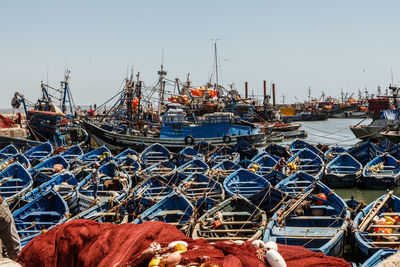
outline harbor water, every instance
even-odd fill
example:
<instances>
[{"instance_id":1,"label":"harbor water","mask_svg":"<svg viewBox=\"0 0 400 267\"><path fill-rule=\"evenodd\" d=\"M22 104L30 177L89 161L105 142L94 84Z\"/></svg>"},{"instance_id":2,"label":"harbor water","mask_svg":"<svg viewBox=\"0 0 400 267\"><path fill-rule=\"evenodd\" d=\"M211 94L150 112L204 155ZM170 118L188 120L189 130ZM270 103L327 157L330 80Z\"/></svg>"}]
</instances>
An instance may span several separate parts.
<instances>
[{"instance_id":1,"label":"harbor water","mask_svg":"<svg viewBox=\"0 0 400 267\"><path fill-rule=\"evenodd\" d=\"M321 144L333 146L340 146L348 148L362 141L355 138L349 127L357 124L361 122L361 124L369 124L372 119L337 119L333 118L325 121L308 121L300 122L302 126L301 129L308 131L308 137L303 139L312 144ZM344 199L349 199L353 196L356 200L362 200L366 203L369 203L375 200L386 192L386 190L377 190L365 189L357 187L352 188L336 189L334 191L341 197ZM398 187L393 190L396 195L400 196L400 187ZM284 144L289 144L292 140L285 140Z\"/></svg>"}]
</instances>

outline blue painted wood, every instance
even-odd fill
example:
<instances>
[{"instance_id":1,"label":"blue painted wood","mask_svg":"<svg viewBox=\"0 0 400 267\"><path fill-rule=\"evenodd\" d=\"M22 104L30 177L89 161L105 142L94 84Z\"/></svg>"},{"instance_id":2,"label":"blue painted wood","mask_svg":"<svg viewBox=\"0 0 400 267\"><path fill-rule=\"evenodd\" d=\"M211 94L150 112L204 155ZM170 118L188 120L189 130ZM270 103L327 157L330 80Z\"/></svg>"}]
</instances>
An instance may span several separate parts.
<instances>
[{"instance_id":1,"label":"blue painted wood","mask_svg":"<svg viewBox=\"0 0 400 267\"><path fill-rule=\"evenodd\" d=\"M72 146L62 153L60 155L62 156L69 162L83 155L83 151L79 145L75 145L73 146Z\"/></svg>"},{"instance_id":2,"label":"blue painted wood","mask_svg":"<svg viewBox=\"0 0 400 267\"><path fill-rule=\"evenodd\" d=\"M31 189L33 185L33 181L31 176L27 170L20 164L17 162L11 165L4 170L0 172L0 194L3 199L10 203L17 198L22 196Z\"/></svg>"},{"instance_id":3,"label":"blue painted wood","mask_svg":"<svg viewBox=\"0 0 400 267\"><path fill-rule=\"evenodd\" d=\"M394 249L381 249L376 252L361 265L360 267L375 267L377 266L383 261L387 258L394 254L398 253L398 250Z\"/></svg>"},{"instance_id":4,"label":"blue painted wood","mask_svg":"<svg viewBox=\"0 0 400 267\"><path fill-rule=\"evenodd\" d=\"M392 156L388 154L384 154L376 157L365 165L363 172L362 179L362 185L367 188L378 189L389 189L394 187L399 184L400 172L400 162ZM382 168L380 168L378 164L383 164Z\"/></svg>"},{"instance_id":5,"label":"blue painted wood","mask_svg":"<svg viewBox=\"0 0 400 267\"><path fill-rule=\"evenodd\" d=\"M344 153L336 156L326 167L324 171L324 180L327 185L333 188L339 188L352 187L356 185L359 181L361 177L363 168L361 163L360 163L353 157L349 153Z\"/></svg>"},{"instance_id":6,"label":"blue painted wood","mask_svg":"<svg viewBox=\"0 0 400 267\"><path fill-rule=\"evenodd\" d=\"M50 157L53 152L53 147L49 142L45 142L28 150L24 154L28 159L31 162L35 161L34 160L38 161L42 161L44 159L48 157Z\"/></svg>"},{"instance_id":7,"label":"blue painted wood","mask_svg":"<svg viewBox=\"0 0 400 267\"><path fill-rule=\"evenodd\" d=\"M297 210L288 215L282 222L278 223L278 219L297 199L293 199L287 203L272 216L272 220L269 223L263 239L265 242L270 241L276 242L282 244L303 246L311 250L323 252L324 254L338 257L342 255L344 248L345 231L347 230L350 217L350 213L345 202L329 188L320 182L315 182L307 187L304 192L312 191L307 200L310 204L302 207L300 215ZM326 201L315 196L321 193L325 194L327 198ZM286 180L290 181L290 177L281 182L283 184L288 182ZM305 179L308 183L311 179L308 175Z\"/></svg>"},{"instance_id":8,"label":"blue painted wood","mask_svg":"<svg viewBox=\"0 0 400 267\"><path fill-rule=\"evenodd\" d=\"M223 184L226 194L231 196L234 195L239 194L247 198L265 188L271 187L271 184L264 178L256 174L245 169L239 169L230 175L224 180Z\"/></svg>"},{"instance_id":9,"label":"blue painted wood","mask_svg":"<svg viewBox=\"0 0 400 267\"><path fill-rule=\"evenodd\" d=\"M142 166L146 168L152 165L160 162L166 160L170 159L171 155L168 149L163 146L163 145L157 143L148 147L141 153L140 158L141 162L140 162Z\"/></svg>"},{"instance_id":10,"label":"blue painted wood","mask_svg":"<svg viewBox=\"0 0 400 267\"><path fill-rule=\"evenodd\" d=\"M321 157L316 154L307 148L305 148L300 150L294 155L289 159L287 163L295 162L297 167L296 171L303 171L319 179L323 174L324 162ZM286 172L288 169L288 167L286 167Z\"/></svg>"}]
</instances>

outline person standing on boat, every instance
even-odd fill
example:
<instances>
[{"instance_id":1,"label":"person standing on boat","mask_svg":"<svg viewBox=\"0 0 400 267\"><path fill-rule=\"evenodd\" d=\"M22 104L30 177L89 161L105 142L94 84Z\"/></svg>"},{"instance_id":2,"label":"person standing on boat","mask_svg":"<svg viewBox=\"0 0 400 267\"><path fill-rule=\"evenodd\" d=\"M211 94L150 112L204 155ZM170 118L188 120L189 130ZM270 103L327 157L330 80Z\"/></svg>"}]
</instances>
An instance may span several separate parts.
<instances>
[{"instance_id":1,"label":"person standing on boat","mask_svg":"<svg viewBox=\"0 0 400 267\"><path fill-rule=\"evenodd\" d=\"M95 162L94 165L94 169L91 174L91 177L93 185L93 196L95 200L97 200L97 196L98 186L100 182L100 178L99 171L100 164L99 162Z\"/></svg>"},{"instance_id":2,"label":"person standing on boat","mask_svg":"<svg viewBox=\"0 0 400 267\"><path fill-rule=\"evenodd\" d=\"M20 242L20 238L18 234L12 214L6 203L0 195L0 238L2 242L4 247L6 248L7 254L10 259L14 260L18 259L18 255L21 249Z\"/></svg>"}]
</instances>

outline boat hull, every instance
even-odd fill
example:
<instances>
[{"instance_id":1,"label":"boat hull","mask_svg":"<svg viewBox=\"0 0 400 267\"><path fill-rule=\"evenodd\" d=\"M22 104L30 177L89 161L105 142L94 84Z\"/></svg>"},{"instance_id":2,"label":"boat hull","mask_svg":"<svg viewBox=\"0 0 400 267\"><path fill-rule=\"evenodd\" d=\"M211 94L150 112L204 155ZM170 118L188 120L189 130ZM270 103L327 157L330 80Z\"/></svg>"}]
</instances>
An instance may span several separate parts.
<instances>
[{"instance_id":1,"label":"boat hull","mask_svg":"<svg viewBox=\"0 0 400 267\"><path fill-rule=\"evenodd\" d=\"M114 133L103 129L89 122L84 122L84 125L88 132L99 145L105 145L111 149L121 149L129 147L140 150L149 145L158 143L172 150L178 150L187 146L184 138L157 138L149 136L134 136ZM224 142L224 137L206 138L199 138L195 139L193 144L197 144L201 141L204 141L214 145L234 145L243 140L255 146L261 146L265 144L265 136L262 132L257 134L253 134L240 136L230 136L230 142Z\"/></svg>"},{"instance_id":2,"label":"boat hull","mask_svg":"<svg viewBox=\"0 0 400 267\"><path fill-rule=\"evenodd\" d=\"M366 188L377 189L389 189L395 187L399 184L399 176L387 176L383 177L371 176L363 176L362 178L361 185Z\"/></svg>"},{"instance_id":3,"label":"boat hull","mask_svg":"<svg viewBox=\"0 0 400 267\"><path fill-rule=\"evenodd\" d=\"M355 186L359 181L361 175L361 171L357 174L342 175L338 174L325 174L325 182L329 187L334 188L350 188Z\"/></svg>"}]
</instances>

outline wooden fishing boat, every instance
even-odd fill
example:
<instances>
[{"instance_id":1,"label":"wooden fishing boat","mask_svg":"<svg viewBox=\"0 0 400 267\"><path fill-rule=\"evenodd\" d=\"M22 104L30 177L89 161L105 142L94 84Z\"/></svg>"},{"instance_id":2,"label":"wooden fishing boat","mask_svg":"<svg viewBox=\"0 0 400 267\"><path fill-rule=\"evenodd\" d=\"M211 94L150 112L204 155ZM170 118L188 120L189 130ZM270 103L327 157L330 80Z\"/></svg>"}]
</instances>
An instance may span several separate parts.
<instances>
[{"instance_id":1,"label":"wooden fishing boat","mask_svg":"<svg viewBox=\"0 0 400 267\"><path fill-rule=\"evenodd\" d=\"M345 234L348 227L348 221L350 218L350 213L346 204L342 199L326 186L319 182L315 182L308 186L306 189L296 196L292 195L292 200L288 202L272 216L272 220L269 223L264 236L264 242L271 241L281 244L302 246L313 251L323 252L324 254L338 257L342 255L344 248Z\"/></svg>"},{"instance_id":2,"label":"wooden fishing boat","mask_svg":"<svg viewBox=\"0 0 400 267\"><path fill-rule=\"evenodd\" d=\"M336 156L326 167L324 171L324 180L327 185L333 188L353 187L357 182L358 184L362 174L363 166L353 157L349 153L344 153Z\"/></svg>"},{"instance_id":3,"label":"wooden fishing boat","mask_svg":"<svg viewBox=\"0 0 400 267\"><path fill-rule=\"evenodd\" d=\"M284 138L284 134L281 132L272 132L272 133L266 136L266 141L267 143L274 142L282 142Z\"/></svg>"},{"instance_id":4,"label":"wooden fishing boat","mask_svg":"<svg viewBox=\"0 0 400 267\"><path fill-rule=\"evenodd\" d=\"M29 169L32 167L29 160L26 158L24 154L18 153L20 154L18 154L11 156L6 156L2 154L0 154L0 171L3 170L12 164L12 163L17 162L21 164L24 168L28 170Z\"/></svg>"},{"instance_id":5,"label":"wooden fishing boat","mask_svg":"<svg viewBox=\"0 0 400 267\"><path fill-rule=\"evenodd\" d=\"M387 139L385 139L379 143L378 146L384 150L384 151L388 151L392 149L392 148L396 146L396 145ZM1 154L1 150L0 152Z\"/></svg>"},{"instance_id":6,"label":"wooden fishing boat","mask_svg":"<svg viewBox=\"0 0 400 267\"><path fill-rule=\"evenodd\" d=\"M50 190L38 198L37 198L20 209L17 210L12 214L14 218L16 227L21 240L21 247L25 246L30 240L53 227L66 221L69 210L67 204L60 195L52 190Z\"/></svg>"},{"instance_id":7,"label":"wooden fishing boat","mask_svg":"<svg viewBox=\"0 0 400 267\"><path fill-rule=\"evenodd\" d=\"M88 208L80 212L70 219L69 220L81 219L85 219L99 222L100 223L114 223L118 224L121 223L128 222L127 218L128 212L123 203L126 203L125 194L117 197L106 202L102 202Z\"/></svg>"},{"instance_id":8,"label":"wooden fishing boat","mask_svg":"<svg viewBox=\"0 0 400 267\"><path fill-rule=\"evenodd\" d=\"M306 148L308 149L319 156L319 157L323 158L324 156L323 152L313 145L310 144L303 140L297 139L290 144L290 151L294 154L295 154L301 150L305 149Z\"/></svg>"},{"instance_id":9,"label":"wooden fishing boat","mask_svg":"<svg viewBox=\"0 0 400 267\"><path fill-rule=\"evenodd\" d=\"M348 151L345 148L341 147L334 146L336 147L331 147L326 151L325 151L324 155L324 159L327 163L328 162L334 159L337 155L347 152Z\"/></svg>"},{"instance_id":10,"label":"wooden fishing boat","mask_svg":"<svg viewBox=\"0 0 400 267\"><path fill-rule=\"evenodd\" d=\"M266 156L270 156L271 155L267 152L263 151L262 152L258 154L250 160L253 162L254 162L258 160L258 159ZM274 157L273 157L277 162L278 159Z\"/></svg>"},{"instance_id":11,"label":"wooden fishing boat","mask_svg":"<svg viewBox=\"0 0 400 267\"><path fill-rule=\"evenodd\" d=\"M209 170L210 169L208 165L204 162L200 160L193 160L177 168L176 173L180 176L182 180L194 173L206 174Z\"/></svg>"},{"instance_id":12,"label":"wooden fishing boat","mask_svg":"<svg viewBox=\"0 0 400 267\"><path fill-rule=\"evenodd\" d=\"M177 169L176 165L171 162L172 161L165 160L152 165L141 171L138 175L141 180L143 180L153 176L157 176L164 177L168 179L172 178L177 170Z\"/></svg>"},{"instance_id":13,"label":"wooden fishing boat","mask_svg":"<svg viewBox=\"0 0 400 267\"><path fill-rule=\"evenodd\" d=\"M289 159L293 154L284 147L277 144L270 144L263 150L275 158L275 160L279 161L282 157L286 159L285 160Z\"/></svg>"},{"instance_id":14,"label":"wooden fishing boat","mask_svg":"<svg viewBox=\"0 0 400 267\"><path fill-rule=\"evenodd\" d=\"M137 161L139 157L139 154L134 150L130 148L127 148L122 152L114 157L114 161L115 159L119 165L122 161L123 161L129 157L130 158L134 158L136 162Z\"/></svg>"},{"instance_id":15,"label":"wooden fishing boat","mask_svg":"<svg viewBox=\"0 0 400 267\"><path fill-rule=\"evenodd\" d=\"M244 169L239 169L226 178L223 182L223 186L225 190L226 195L230 196L239 194L246 198L256 193L262 189L271 187L271 184L264 178L248 170Z\"/></svg>"},{"instance_id":16,"label":"wooden fishing boat","mask_svg":"<svg viewBox=\"0 0 400 267\"><path fill-rule=\"evenodd\" d=\"M173 192L157 203L150 208L145 211L136 219L134 221L135 224L139 224L148 221L160 221L174 225L176 227L183 232L188 234L191 229L190 224L194 223L193 216L194 207L184 194L174 191Z\"/></svg>"},{"instance_id":17,"label":"wooden fishing boat","mask_svg":"<svg viewBox=\"0 0 400 267\"><path fill-rule=\"evenodd\" d=\"M45 160L29 170L29 172L31 175L36 185L39 185L52 179L54 175L58 174L65 171L69 169L69 165L65 158L59 155L57 155L52 157Z\"/></svg>"},{"instance_id":18,"label":"wooden fishing boat","mask_svg":"<svg viewBox=\"0 0 400 267\"><path fill-rule=\"evenodd\" d=\"M217 150L211 154L207 162L207 163L212 167L225 160L229 160L233 162L239 162L240 160L240 155L238 152L234 152L233 149L227 146L222 146L218 148L217 149Z\"/></svg>"},{"instance_id":19,"label":"wooden fishing boat","mask_svg":"<svg viewBox=\"0 0 400 267\"><path fill-rule=\"evenodd\" d=\"M301 127L301 124L297 123L283 123L277 122L273 124L273 130L271 131L280 132L289 132L297 130Z\"/></svg>"},{"instance_id":20,"label":"wooden fishing boat","mask_svg":"<svg viewBox=\"0 0 400 267\"><path fill-rule=\"evenodd\" d=\"M193 147L189 146L187 146L178 153L181 154L185 156L191 160L196 159L204 161L204 155Z\"/></svg>"},{"instance_id":21,"label":"wooden fishing boat","mask_svg":"<svg viewBox=\"0 0 400 267\"><path fill-rule=\"evenodd\" d=\"M138 184L133 190L132 194L134 198L138 199L142 198L154 202L154 203L162 199L168 195L173 191L172 187L171 180L161 176L157 176L153 175Z\"/></svg>"},{"instance_id":22,"label":"wooden fishing boat","mask_svg":"<svg viewBox=\"0 0 400 267\"><path fill-rule=\"evenodd\" d=\"M392 156L388 154L383 155L379 156L367 163L364 168L361 183L365 188L382 189L388 189L396 186L399 184L400 172L400 162Z\"/></svg>"},{"instance_id":23,"label":"wooden fishing boat","mask_svg":"<svg viewBox=\"0 0 400 267\"><path fill-rule=\"evenodd\" d=\"M253 164L249 165L247 169L265 178L267 176L274 171L277 171L278 166L278 162L271 156L267 154L265 154L261 157L260 157L255 160L253 158Z\"/></svg>"},{"instance_id":24,"label":"wooden fishing boat","mask_svg":"<svg viewBox=\"0 0 400 267\"><path fill-rule=\"evenodd\" d=\"M39 162L48 157L53 153L53 147L49 142L45 142L28 150L24 154L32 164L33 161Z\"/></svg>"},{"instance_id":25,"label":"wooden fishing boat","mask_svg":"<svg viewBox=\"0 0 400 267\"><path fill-rule=\"evenodd\" d=\"M379 266L381 262L382 262L387 258L394 254L398 253L398 250L394 249L381 249L376 252L362 264L361 263L360 267L375 267Z\"/></svg>"},{"instance_id":26,"label":"wooden fishing boat","mask_svg":"<svg viewBox=\"0 0 400 267\"><path fill-rule=\"evenodd\" d=\"M241 141L240 141L235 145L232 147L232 151L235 152L239 153L240 157L241 160L246 159L250 159L256 156L259 152L257 148L251 145L247 142L243 140Z\"/></svg>"},{"instance_id":27,"label":"wooden fishing boat","mask_svg":"<svg viewBox=\"0 0 400 267\"><path fill-rule=\"evenodd\" d=\"M364 166L370 161L372 160L376 157L380 155L384 152L384 150L373 143L369 140L365 142L352 147L348 149L348 153L354 157L356 159Z\"/></svg>"},{"instance_id":28,"label":"wooden fishing boat","mask_svg":"<svg viewBox=\"0 0 400 267\"><path fill-rule=\"evenodd\" d=\"M165 160L169 160L171 156L171 155L168 149L166 149L163 145L156 143L148 147L141 153L140 157L141 165L145 167L145 168Z\"/></svg>"},{"instance_id":29,"label":"wooden fishing boat","mask_svg":"<svg viewBox=\"0 0 400 267\"><path fill-rule=\"evenodd\" d=\"M238 164L241 168L243 168L247 169L249 165L250 165L254 162L253 161L248 159L243 159L245 160L241 160Z\"/></svg>"},{"instance_id":30,"label":"wooden fishing boat","mask_svg":"<svg viewBox=\"0 0 400 267\"><path fill-rule=\"evenodd\" d=\"M204 141L200 141L194 145L193 148L197 151L203 154L204 155L208 154L213 151L217 148L216 146L208 142Z\"/></svg>"},{"instance_id":31,"label":"wooden fishing boat","mask_svg":"<svg viewBox=\"0 0 400 267\"><path fill-rule=\"evenodd\" d=\"M305 172L301 171L300 171L298 172L297 172L291 176L283 180L275 186L275 188L289 194L289 195L294 196L300 194L310 186L316 182L318 180L313 176L312 176Z\"/></svg>"},{"instance_id":32,"label":"wooden fishing boat","mask_svg":"<svg viewBox=\"0 0 400 267\"><path fill-rule=\"evenodd\" d=\"M398 159L400 159L400 144L399 144L395 146L386 151L388 153L394 157Z\"/></svg>"},{"instance_id":33,"label":"wooden fishing boat","mask_svg":"<svg viewBox=\"0 0 400 267\"><path fill-rule=\"evenodd\" d=\"M132 157L127 156L122 162L120 157L119 160L117 162L119 168L127 173L132 181L135 182L134 187L140 179L140 177L138 177L138 175L141 170L141 165Z\"/></svg>"},{"instance_id":34,"label":"wooden fishing boat","mask_svg":"<svg viewBox=\"0 0 400 267\"><path fill-rule=\"evenodd\" d=\"M290 200L291 197L286 193L280 190L273 187L268 187L270 188L265 188L256 193L249 197L248 196L249 201L259 208L265 212L266 212L268 218L272 217L272 216L286 201Z\"/></svg>"},{"instance_id":35,"label":"wooden fishing boat","mask_svg":"<svg viewBox=\"0 0 400 267\"><path fill-rule=\"evenodd\" d=\"M84 164L93 163L97 161L100 161L112 155L109 149L105 146L102 146L98 148L87 153L79 157L76 159Z\"/></svg>"},{"instance_id":36,"label":"wooden fishing boat","mask_svg":"<svg viewBox=\"0 0 400 267\"><path fill-rule=\"evenodd\" d=\"M21 201L30 202L44 194L49 191L52 190L59 193L67 203L72 200L76 198L76 193L75 188L78 184L78 180L76 179L74 175L67 171L68 172L61 173L55 176L49 181L42 184L38 187L26 194L21 198Z\"/></svg>"},{"instance_id":37,"label":"wooden fishing boat","mask_svg":"<svg viewBox=\"0 0 400 267\"><path fill-rule=\"evenodd\" d=\"M211 208L215 205L221 202L225 198L225 193L222 184L207 176L203 174L198 173L194 173L180 183L178 187L183 194L190 200L195 208L200 211L207 210Z\"/></svg>"},{"instance_id":38,"label":"wooden fishing boat","mask_svg":"<svg viewBox=\"0 0 400 267\"><path fill-rule=\"evenodd\" d=\"M234 172L239 169L242 168L244 168L237 163L236 163L229 160L225 160L216 165L210 170L208 174L216 180L216 181L221 182L227 177Z\"/></svg>"},{"instance_id":39,"label":"wooden fishing boat","mask_svg":"<svg viewBox=\"0 0 400 267\"><path fill-rule=\"evenodd\" d=\"M308 134L306 130L295 130L293 131L283 132L284 138L284 139L295 138L304 138L308 136Z\"/></svg>"},{"instance_id":40,"label":"wooden fishing boat","mask_svg":"<svg viewBox=\"0 0 400 267\"><path fill-rule=\"evenodd\" d=\"M131 187L132 182L129 178L129 176L125 171L119 170L117 165L112 160L99 168L100 182L98 185L97 197L100 202L106 201L110 198L116 198L122 195L126 195ZM85 200L89 203L86 203L90 205L97 202L94 198L93 193L93 185L91 173L78 184L76 189L80 193L82 200L82 204ZM83 204L81 208L85 208Z\"/></svg>"},{"instance_id":41,"label":"wooden fishing boat","mask_svg":"<svg viewBox=\"0 0 400 267\"><path fill-rule=\"evenodd\" d=\"M73 146L72 146L60 154L62 156L68 161L66 162L70 162L75 159L83 155L83 151L79 145L75 145Z\"/></svg>"},{"instance_id":42,"label":"wooden fishing boat","mask_svg":"<svg viewBox=\"0 0 400 267\"><path fill-rule=\"evenodd\" d=\"M400 197L394 196L392 190L371 203L361 211L358 213L353 222L353 228L356 244L361 254L365 258L369 257L379 250L382 249L398 248L400 244L398 231L400 228L399 218L400 214Z\"/></svg>"},{"instance_id":43,"label":"wooden fishing boat","mask_svg":"<svg viewBox=\"0 0 400 267\"><path fill-rule=\"evenodd\" d=\"M324 162L319 156L307 148L305 148L299 151L288 160L286 170L286 175L291 174L296 171L303 171L317 178L317 179L321 178L322 174L323 174Z\"/></svg>"},{"instance_id":44,"label":"wooden fishing boat","mask_svg":"<svg viewBox=\"0 0 400 267\"><path fill-rule=\"evenodd\" d=\"M20 153L18 149L13 145L15 144L12 144L8 145L2 149L0 150L0 154L4 155L8 157L10 157Z\"/></svg>"},{"instance_id":45,"label":"wooden fishing boat","mask_svg":"<svg viewBox=\"0 0 400 267\"><path fill-rule=\"evenodd\" d=\"M0 194L3 199L7 201L7 203L12 203L16 199L22 196L26 193L31 189L33 185L33 181L31 176L27 170L19 163L15 162L4 170L0 172Z\"/></svg>"},{"instance_id":46,"label":"wooden fishing boat","mask_svg":"<svg viewBox=\"0 0 400 267\"><path fill-rule=\"evenodd\" d=\"M239 195L236 195L222 202L206 212L198 219L193 231L192 236L193 239L204 238L210 242L228 240L256 240L261 237L266 225L267 221L266 213L250 202L250 201Z\"/></svg>"}]
</instances>

